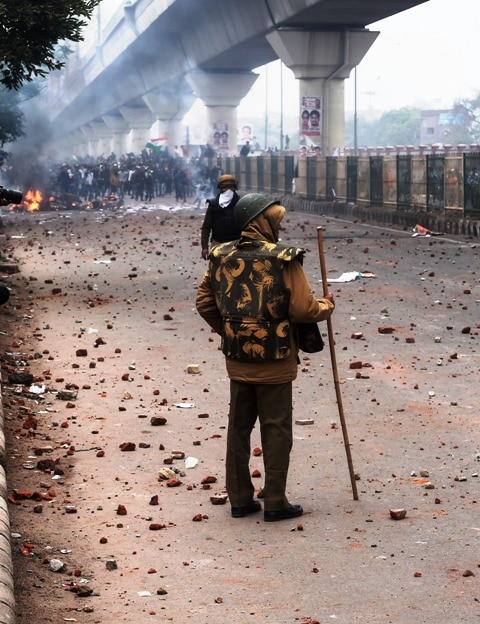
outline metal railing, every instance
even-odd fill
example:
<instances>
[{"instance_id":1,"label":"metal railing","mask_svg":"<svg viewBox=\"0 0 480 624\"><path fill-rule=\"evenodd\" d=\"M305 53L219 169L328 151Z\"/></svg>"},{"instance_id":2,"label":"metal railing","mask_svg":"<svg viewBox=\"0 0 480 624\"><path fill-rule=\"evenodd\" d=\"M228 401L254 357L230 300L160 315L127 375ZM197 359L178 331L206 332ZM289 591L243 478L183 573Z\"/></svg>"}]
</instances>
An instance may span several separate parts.
<instances>
[{"instance_id":1,"label":"metal railing","mask_svg":"<svg viewBox=\"0 0 480 624\"><path fill-rule=\"evenodd\" d=\"M226 173L232 173L237 177L240 189L280 196L291 195L303 199L323 201L336 201L363 206L385 206L399 211L414 210L418 212L441 214L449 211L459 217L480 218L480 153L462 153L458 154L395 154L384 156L300 157L290 154L270 154L245 158L233 157L209 159L209 166L217 165Z\"/></svg>"}]
</instances>

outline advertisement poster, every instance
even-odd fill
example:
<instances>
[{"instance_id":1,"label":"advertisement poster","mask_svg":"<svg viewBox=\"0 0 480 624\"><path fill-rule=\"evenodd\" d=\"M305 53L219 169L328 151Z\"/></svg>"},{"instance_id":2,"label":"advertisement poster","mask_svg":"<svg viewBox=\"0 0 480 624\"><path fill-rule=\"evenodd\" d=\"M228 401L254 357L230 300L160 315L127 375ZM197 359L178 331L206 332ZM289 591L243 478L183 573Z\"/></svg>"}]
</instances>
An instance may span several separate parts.
<instances>
[{"instance_id":1,"label":"advertisement poster","mask_svg":"<svg viewBox=\"0 0 480 624\"><path fill-rule=\"evenodd\" d=\"M309 137L321 137L322 117L322 98L318 96L302 96L301 103L300 134Z\"/></svg>"},{"instance_id":2,"label":"advertisement poster","mask_svg":"<svg viewBox=\"0 0 480 624\"><path fill-rule=\"evenodd\" d=\"M213 124L212 141L212 147L216 150L223 150L228 151L229 147L229 132L228 123L222 122L216 122Z\"/></svg>"},{"instance_id":3,"label":"advertisement poster","mask_svg":"<svg viewBox=\"0 0 480 624\"><path fill-rule=\"evenodd\" d=\"M252 141L254 137L253 132L253 128L252 124L248 123L242 125L239 130L238 143L243 145L244 144L248 141L248 143Z\"/></svg>"}]
</instances>

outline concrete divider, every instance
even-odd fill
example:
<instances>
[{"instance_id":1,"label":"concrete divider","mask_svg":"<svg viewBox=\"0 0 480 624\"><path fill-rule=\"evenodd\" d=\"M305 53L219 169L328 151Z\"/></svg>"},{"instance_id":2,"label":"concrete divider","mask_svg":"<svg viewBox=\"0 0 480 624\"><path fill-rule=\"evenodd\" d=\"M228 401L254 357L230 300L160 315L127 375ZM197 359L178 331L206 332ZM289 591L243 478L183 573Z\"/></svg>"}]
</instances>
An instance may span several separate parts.
<instances>
[{"instance_id":1,"label":"concrete divider","mask_svg":"<svg viewBox=\"0 0 480 624\"><path fill-rule=\"evenodd\" d=\"M2 465L0 468L0 489L1 493L0 502L0 624L13 624L15 621L15 603L14 592L13 569L11 550L11 537L8 504L6 496L7 492L6 475Z\"/></svg>"},{"instance_id":2,"label":"concrete divider","mask_svg":"<svg viewBox=\"0 0 480 624\"><path fill-rule=\"evenodd\" d=\"M15 597L13 579L13 574L12 553L10 541L10 522L8 514L7 500L2 495L0 502L0 624L13 624L15 621ZM0 470L0 479L2 484L6 483L5 472L3 466Z\"/></svg>"},{"instance_id":3,"label":"concrete divider","mask_svg":"<svg viewBox=\"0 0 480 624\"><path fill-rule=\"evenodd\" d=\"M5 470L5 453L6 453L4 429L3 400L0 383L0 624L13 624L15 621L15 606L13 572L13 567L11 549L11 536L10 523L7 498L8 494L7 480Z\"/></svg>"},{"instance_id":4,"label":"concrete divider","mask_svg":"<svg viewBox=\"0 0 480 624\"><path fill-rule=\"evenodd\" d=\"M11 532L8 505L8 489L6 471L6 443L4 429L3 389L0 379L0 624L15 624L15 600L13 566L11 544ZM2 274L7 275L19 272L18 264L4 261L0 261L0 270ZM0 238L4 238L3 233L3 221L0 217Z\"/></svg>"}]
</instances>

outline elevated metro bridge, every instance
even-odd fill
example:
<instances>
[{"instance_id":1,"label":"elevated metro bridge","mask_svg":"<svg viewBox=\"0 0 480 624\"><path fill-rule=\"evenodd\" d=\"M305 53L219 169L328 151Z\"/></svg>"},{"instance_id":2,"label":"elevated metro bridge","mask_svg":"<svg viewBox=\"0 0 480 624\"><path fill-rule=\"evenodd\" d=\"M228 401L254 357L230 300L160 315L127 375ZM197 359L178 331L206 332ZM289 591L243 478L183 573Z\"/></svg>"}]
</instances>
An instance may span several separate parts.
<instances>
[{"instance_id":1,"label":"elevated metro bridge","mask_svg":"<svg viewBox=\"0 0 480 624\"><path fill-rule=\"evenodd\" d=\"M327 155L335 146L343 145L344 119L343 83L374 42L378 34L367 29L370 24L421 4L427 0L240 0L124 0L102 32L97 32L97 43L86 57L74 55L63 72L51 75L46 93L42 96L59 141L66 155L75 152L96 155L109 152L140 151L153 134L168 134L170 147L181 143L180 122L197 97L206 104L208 119L204 142L209 142L212 128L223 127L230 130L225 152L236 153L236 108L258 77L252 70L280 58L300 82L300 97L317 96L321 107L321 122L318 131L309 132L310 138Z\"/></svg>"}]
</instances>

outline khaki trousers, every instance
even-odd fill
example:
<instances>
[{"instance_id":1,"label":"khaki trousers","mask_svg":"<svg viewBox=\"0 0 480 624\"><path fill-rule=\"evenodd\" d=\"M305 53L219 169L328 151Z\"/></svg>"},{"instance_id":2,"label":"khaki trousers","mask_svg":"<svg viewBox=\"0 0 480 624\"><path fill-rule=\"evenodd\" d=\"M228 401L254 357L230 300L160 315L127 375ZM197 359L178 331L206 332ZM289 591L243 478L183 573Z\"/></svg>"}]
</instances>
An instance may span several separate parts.
<instances>
[{"instance_id":1,"label":"khaki trousers","mask_svg":"<svg viewBox=\"0 0 480 624\"><path fill-rule=\"evenodd\" d=\"M292 382L277 384L258 384L244 383L230 380L230 409L227 436L226 467L226 486L231 505L235 507L244 506L250 503L254 496L254 491L249 464L251 449L251 434L258 417L265 474L264 489L264 509L269 512L283 509L289 504L285 494L290 455L293 442L292 431Z\"/></svg>"}]
</instances>

